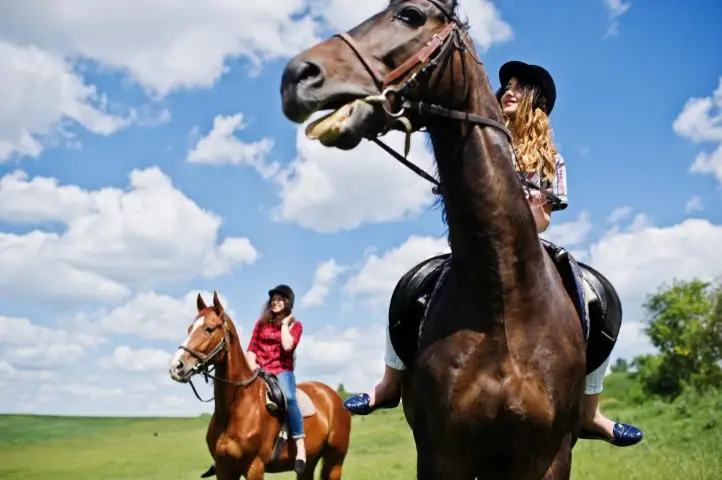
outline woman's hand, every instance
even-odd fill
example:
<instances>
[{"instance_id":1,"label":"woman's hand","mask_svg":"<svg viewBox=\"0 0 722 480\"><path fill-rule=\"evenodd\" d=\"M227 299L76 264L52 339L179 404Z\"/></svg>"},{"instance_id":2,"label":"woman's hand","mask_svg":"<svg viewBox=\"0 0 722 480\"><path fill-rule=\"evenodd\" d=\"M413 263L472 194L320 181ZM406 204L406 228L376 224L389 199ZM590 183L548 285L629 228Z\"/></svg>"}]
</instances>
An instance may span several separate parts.
<instances>
[{"instance_id":1,"label":"woman's hand","mask_svg":"<svg viewBox=\"0 0 722 480\"><path fill-rule=\"evenodd\" d=\"M293 315L294 314L290 314L283 319L282 318L281 324L284 326L289 326L295 319Z\"/></svg>"}]
</instances>

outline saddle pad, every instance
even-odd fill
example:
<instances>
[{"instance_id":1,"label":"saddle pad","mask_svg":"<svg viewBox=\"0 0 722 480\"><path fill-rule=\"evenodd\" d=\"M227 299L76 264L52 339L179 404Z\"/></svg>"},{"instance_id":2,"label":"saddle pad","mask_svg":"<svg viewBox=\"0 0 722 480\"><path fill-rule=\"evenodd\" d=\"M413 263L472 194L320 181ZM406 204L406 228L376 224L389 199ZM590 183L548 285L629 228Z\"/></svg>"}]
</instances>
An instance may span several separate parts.
<instances>
[{"instance_id":1,"label":"saddle pad","mask_svg":"<svg viewBox=\"0 0 722 480\"><path fill-rule=\"evenodd\" d=\"M301 413L304 418L312 416L316 413L316 408L308 394L306 394L303 390L296 388L296 397Z\"/></svg>"}]
</instances>

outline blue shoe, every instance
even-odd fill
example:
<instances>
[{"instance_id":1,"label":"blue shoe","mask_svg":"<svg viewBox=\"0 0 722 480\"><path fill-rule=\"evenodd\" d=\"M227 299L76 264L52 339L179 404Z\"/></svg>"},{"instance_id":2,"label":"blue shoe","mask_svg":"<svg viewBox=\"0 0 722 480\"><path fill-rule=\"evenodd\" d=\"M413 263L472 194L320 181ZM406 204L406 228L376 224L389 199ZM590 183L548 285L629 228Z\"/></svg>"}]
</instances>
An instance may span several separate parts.
<instances>
[{"instance_id":1,"label":"blue shoe","mask_svg":"<svg viewBox=\"0 0 722 480\"><path fill-rule=\"evenodd\" d=\"M398 406L400 399L384 404L380 404L373 407L370 406L370 398L368 394L364 393L358 394L347 398L343 403L343 407L350 412L357 415L368 415L377 409L388 408L394 408Z\"/></svg>"},{"instance_id":2,"label":"blue shoe","mask_svg":"<svg viewBox=\"0 0 722 480\"><path fill-rule=\"evenodd\" d=\"M617 422L613 428L613 439L609 438L605 435L582 428L582 430L579 438L594 440L602 440L616 446L623 447L634 445L640 442L643 438L643 432L635 426Z\"/></svg>"}]
</instances>

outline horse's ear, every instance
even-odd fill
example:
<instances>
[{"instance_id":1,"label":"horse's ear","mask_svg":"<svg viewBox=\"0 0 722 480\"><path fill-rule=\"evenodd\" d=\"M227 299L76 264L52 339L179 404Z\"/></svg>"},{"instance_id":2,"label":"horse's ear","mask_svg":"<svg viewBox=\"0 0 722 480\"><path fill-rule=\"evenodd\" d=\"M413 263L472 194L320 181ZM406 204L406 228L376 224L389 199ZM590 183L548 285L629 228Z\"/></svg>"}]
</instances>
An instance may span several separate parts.
<instances>
[{"instance_id":1,"label":"horse's ear","mask_svg":"<svg viewBox=\"0 0 722 480\"><path fill-rule=\"evenodd\" d=\"M197 307L199 312L207 307L200 293L199 293L197 297Z\"/></svg>"},{"instance_id":2,"label":"horse's ear","mask_svg":"<svg viewBox=\"0 0 722 480\"><path fill-rule=\"evenodd\" d=\"M213 302L213 306L216 313L216 314L221 315L224 311L224 309L219 299L216 291L214 291Z\"/></svg>"}]
</instances>

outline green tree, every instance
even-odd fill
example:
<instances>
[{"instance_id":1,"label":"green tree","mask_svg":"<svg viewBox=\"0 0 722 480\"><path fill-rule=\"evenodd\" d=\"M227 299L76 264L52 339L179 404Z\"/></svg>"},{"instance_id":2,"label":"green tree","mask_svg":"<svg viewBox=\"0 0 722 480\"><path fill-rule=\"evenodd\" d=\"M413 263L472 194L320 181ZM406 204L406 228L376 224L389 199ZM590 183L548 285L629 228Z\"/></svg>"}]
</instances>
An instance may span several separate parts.
<instances>
[{"instance_id":1,"label":"green tree","mask_svg":"<svg viewBox=\"0 0 722 480\"><path fill-rule=\"evenodd\" d=\"M629 368L629 364L626 359L622 358L618 358L615 363L611 367L611 372L616 373L624 373L628 372Z\"/></svg>"},{"instance_id":2,"label":"green tree","mask_svg":"<svg viewBox=\"0 0 722 480\"><path fill-rule=\"evenodd\" d=\"M691 385L700 390L710 387L722 386L722 371L719 365L722 356L722 285L693 280L688 282L675 281L671 287L664 286L656 293L648 297L644 306L647 312L647 326L645 331L652 343L659 351L659 355L645 355L634 360L634 366L646 392L670 398L674 398L680 394L686 385Z\"/></svg>"}]
</instances>

